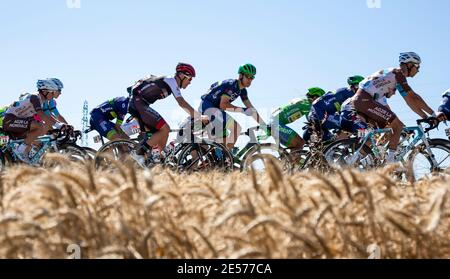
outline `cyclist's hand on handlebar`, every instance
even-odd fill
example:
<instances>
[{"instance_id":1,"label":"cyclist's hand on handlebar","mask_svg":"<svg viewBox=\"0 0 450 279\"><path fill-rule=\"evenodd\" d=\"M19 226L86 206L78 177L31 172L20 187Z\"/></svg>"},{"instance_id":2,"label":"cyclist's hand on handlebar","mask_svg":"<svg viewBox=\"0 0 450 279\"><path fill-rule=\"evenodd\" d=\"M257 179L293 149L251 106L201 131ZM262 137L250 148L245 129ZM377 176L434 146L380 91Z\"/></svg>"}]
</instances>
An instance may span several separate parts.
<instances>
[{"instance_id":1,"label":"cyclist's hand on handlebar","mask_svg":"<svg viewBox=\"0 0 450 279\"><path fill-rule=\"evenodd\" d=\"M66 129L67 133L72 134L74 134L75 129L74 128L72 125L66 124Z\"/></svg>"},{"instance_id":2,"label":"cyclist's hand on handlebar","mask_svg":"<svg viewBox=\"0 0 450 279\"><path fill-rule=\"evenodd\" d=\"M418 125L422 124L420 123L425 123L429 125L429 127L425 129L424 130L425 133L427 133L432 130L438 127L440 122L438 118L434 116L423 119L417 120Z\"/></svg>"},{"instance_id":3,"label":"cyclist's hand on handlebar","mask_svg":"<svg viewBox=\"0 0 450 279\"><path fill-rule=\"evenodd\" d=\"M436 117L440 122L448 120L447 119L447 118L445 114L446 113L440 112L436 115Z\"/></svg>"}]
</instances>

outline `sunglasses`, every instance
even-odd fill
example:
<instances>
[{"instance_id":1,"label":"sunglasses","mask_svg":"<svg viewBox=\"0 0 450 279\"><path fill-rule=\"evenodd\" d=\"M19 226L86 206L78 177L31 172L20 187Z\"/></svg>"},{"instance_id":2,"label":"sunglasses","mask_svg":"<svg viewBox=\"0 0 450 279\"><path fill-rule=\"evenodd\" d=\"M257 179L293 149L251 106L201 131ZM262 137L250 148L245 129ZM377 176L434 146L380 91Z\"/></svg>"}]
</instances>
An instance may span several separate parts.
<instances>
[{"instance_id":1,"label":"sunglasses","mask_svg":"<svg viewBox=\"0 0 450 279\"><path fill-rule=\"evenodd\" d=\"M255 76L253 75L245 75L246 78L251 80L255 79Z\"/></svg>"},{"instance_id":2,"label":"sunglasses","mask_svg":"<svg viewBox=\"0 0 450 279\"><path fill-rule=\"evenodd\" d=\"M193 77L190 75L186 73L183 73L184 76L190 81L192 81Z\"/></svg>"}]
</instances>

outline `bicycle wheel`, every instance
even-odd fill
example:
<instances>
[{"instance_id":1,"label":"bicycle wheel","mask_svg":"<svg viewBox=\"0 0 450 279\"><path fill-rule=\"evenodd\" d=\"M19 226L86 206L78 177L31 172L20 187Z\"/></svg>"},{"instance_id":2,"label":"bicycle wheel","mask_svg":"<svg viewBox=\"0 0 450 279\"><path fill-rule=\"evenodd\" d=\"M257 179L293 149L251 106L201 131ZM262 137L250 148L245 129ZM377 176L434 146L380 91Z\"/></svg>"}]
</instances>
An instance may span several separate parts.
<instances>
[{"instance_id":1,"label":"bicycle wheel","mask_svg":"<svg viewBox=\"0 0 450 279\"><path fill-rule=\"evenodd\" d=\"M318 171L322 173L326 173L330 172L334 170L329 164L326 158L325 157L324 152L320 151L308 152L303 151L303 154L299 154L302 156L300 162L302 162L303 163L297 166L301 167L297 170L304 171L309 171L314 170Z\"/></svg>"},{"instance_id":2,"label":"bicycle wheel","mask_svg":"<svg viewBox=\"0 0 450 279\"><path fill-rule=\"evenodd\" d=\"M233 157L225 146L221 144L212 142L204 142L200 143L194 143L186 145L181 152L178 162L178 170L181 171L193 172L194 171L204 171L217 170L222 171L229 172L233 170Z\"/></svg>"},{"instance_id":3,"label":"bicycle wheel","mask_svg":"<svg viewBox=\"0 0 450 279\"><path fill-rule=\"evenodd\" d=\"M130 140L120 139L122 140L117 140L111 141L102 146L97 152L95 158L95 164L96 168L109 168L111 165L111 160L119 161L125 161L128 157L132 150L136 150L138 143Z\"/></svg>"},{"instance_id":4,"label":"bicycle wheel","mask_svg":"<svg viewBox=\"0 0 450 279\"><path fill-rule=\"evenodd\" d=\"M61 154L68 155L68 156L72 161L77 162L83 162L87 160L89 160L89 156L87 152L81 147L75 144L70 143L66 143L58 146L58 152Z\"/></svg>"},{"instance_id":5,"label":"bicycle wheel","mask_svg":"<svg viewBox=\"0 0 450 279\"><path fill-rule=\"evenodd\" d=\"M292 165L292 170L295 171L300 171L304 169L305 165L308 161L311 155L310 156L310 151L303 149L301 150L299 150L291 151L289 154Z\"/></svg>"},{"instance_id":6,"label":"bicycle wheel","mask_svg":"<svg viewBox=\"0 0 450 279\"><path fill-rule=\"evenodd\" d=\"M241 165L240 164L241 171L247 171L251 168L255 170L264 170L266 166L267 160L274 159L280 162L282 170L286 172L291 172L293 167L289 153L283 148L277 145L269 143L263 144L257 144L252 147L244 154Z\"/></svg>"},{"instance_id":7,"label":"bicycle wheel","mask_svg":"<svg viewBox=\"0 0 450 279\"><path fill-rule=\"evenodd\" d=\"M164 167L166 167L174 171L176 171L178 167L178 162L181 154L183 150L188 144L182 143L178 144L180 145L176 145L174 150L164 158Z\"/></svg>"},{"instance_id":8,"label":"bicycle wheel","mask_svg":"<svg viewBox=\"0 0 450 279\"><path fill-rule=\"evenodd\" d=\"M332 169L349 168L356 168L361 170L365 170L370 169L376 167L378 163L371 149L365 144L359 154L355 155L356 152L361 146L357 138L349 138L336 141L328 146L323 152L325 159L328 164Z\"/></svg>"},{"instance_id":9,"label":"bicycle wheel","mask_svg":"<svg viewBox=\"0 0 450 279\"><path fill-rule=\"evenodd\" d=\"M81 147L85 150L89 157L89 159L94 160L97 153L97 150L94 149L89 147Z\"/></svg>"},{"instance_id":10,"label":"bicycle wheel","mask_svg":"<svg viewBox=\"0 0 450 279\"><path fill-rule=\"evenodd\" d=\"M432 154L430 154L423 143L416 148L408 157L408 162L410 162L412 169L415 182L423 178L427 178L431 177L431 175L444 172L444 171L449 169L450 165L450 141L443 139L429 139L429 146ZM433 155L438 165L434 165L432 158Z\"/></svg>"}]
</instances>

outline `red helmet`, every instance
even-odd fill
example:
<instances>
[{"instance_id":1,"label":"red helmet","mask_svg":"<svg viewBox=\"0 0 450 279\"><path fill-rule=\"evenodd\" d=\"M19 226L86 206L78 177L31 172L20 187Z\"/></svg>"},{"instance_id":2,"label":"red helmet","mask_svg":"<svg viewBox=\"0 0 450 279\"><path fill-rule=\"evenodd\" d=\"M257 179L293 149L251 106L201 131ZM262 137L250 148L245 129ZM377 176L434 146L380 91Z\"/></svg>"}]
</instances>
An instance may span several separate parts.
<instances>
[{"instance_id":1,"label":"red helmet","mask_svg":"<svg viewBox=\"0 0 450 279\"><path fill-rule=\"evenodd\" d=\"M185 63L178 63L178 65L176 67L176 72L179 73L177 72L185 73L193 77L197 76L194 68L192 65Z\"/></svg>"}]
</instances>

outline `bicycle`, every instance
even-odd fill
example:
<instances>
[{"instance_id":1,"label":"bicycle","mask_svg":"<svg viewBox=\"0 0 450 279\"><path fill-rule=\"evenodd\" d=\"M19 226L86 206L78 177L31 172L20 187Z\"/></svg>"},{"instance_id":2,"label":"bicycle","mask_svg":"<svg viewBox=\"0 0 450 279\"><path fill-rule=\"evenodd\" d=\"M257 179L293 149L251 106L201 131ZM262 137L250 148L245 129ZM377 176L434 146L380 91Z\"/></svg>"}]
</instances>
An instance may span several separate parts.
<instances>
[{"instance_id":1,"label":"bicycle","mask_svg":"<svg viewBox=\"0 0 450 279\"><path fill-rule=\"evenodd\" d=\"M330 168L326 159L323 152L327 146L334 142L338 134L342 131L334 131L333 136L330 140L323 141L323 133L321 127L317 124L313 122L306 122L304 127L301 129L305 130L309 130L311 135L309 140L304 146L302 150L298 150L290 151L289 154L293 163L293 171L300 171L317 170L323 173L330 171Z\"/></svg>"},{"instance_id":2,"label":"bicycle","mask_svg":"<svg viewBox=\"0 0 450 279\"><path fill-rule=\"evenodd\" d=\"M233 157L234 165L242 171L247 171L250 169L260 170L265 168L266 162L270 158L274 158L280 162L281 162L282 170L290 173L292 169L292 163L289 154L286 149L279 145L271 143L264 143L263 141L270 137L271 131L269 127L265 130L261 129L261 126L256 126L248 129L239 135L243 135L248 136L250 139L244 147L240 149L236 147ZM257 131L263 131L265 134L259 136L255 135Z\"/></svg>"},{"instance_id":3,"label":"bicycle","mask_svg":"<svg viewBox=\"0 0 450 279\"><path fill-rule=\"evenodd\" d=\"M146 159L143 167L151 168L157 165L163 166L175 171L192 171L218 169L229 171L233 169L231 155L225 146L211 141L203 136L203 131L200 136L194 133L194 122L190 121L188 133L193 140L187 141L178 141L173 150L171 150L166 154L161 162L155 162L145 154ZM106 153L112 153L111 159L120 160L137 150L139 142L146 135L148 139L152 134L151 132L140 133L138 138L127 140L117 140L111 141L102 146L97 153L95 162L97 167L105 164L109 166L104 155ZM182 129L173 129L169 132L178 133L186 131Z\"/></svg>"},{"instance_id":4,"label":"bicycle","mask_svg":"<svg viewBox=\"0 0 450 279\"><path fill-rule=\"evenodd\" d=\"M226 172L231 172L233 169L233 157L227 148L222 144L210 140L208 135L204 128L203 123L199 122L195 122L192 118L187 118L178 130L171 130L178 133L175 147L169 154L165 154L165 159L163 165L177 171L184 172L205 171L216 170ZM200 125L196 130L197 123Z\"/></svg>"},{"instance_id":5,"label":"bicycle","mask_svg":"<svg viewBox=\"0 0 450 279\"><path fill-rule=\"evenodd\" d=\"M71 131L65 130L55 129L49 131L47 135L41 136L36 139L33 143L41 146L39 148L30 160L29 164L33 166L38 166L42 165L44 155L48 152L57 152L61 154L68 154L70 159L74 161L84 161L87 157L86 152L80 147L70 141L71 135L72 137ZM20 163L27 163L21 161L16 154L15 151L20 144L24 143L24 139L20 139L12 137L0 130L2 135L1 140L2 144L0 154L0 171L2 171L8 166Z\"/></svg>"},{"instance_id":6,"label":"bicycle","mask_svg":"<svg viewBox=\"0 0 450 279\"><path fill-rule=\"evenodd\" d=\"M402 135L397 149L396 156L397 160L404 166L411 166L412 170L412 179L417 180L433 173L440 172L447 168L450 164L450 141L445 139L430 139L428 132L437 127L436 121L432 118L423 119L417 120L417 126L403 128ZM370 129L360 131L358 137L350 138L336 141L327 147L324 152L325 157L329 165L334 169L345 167L355 167L361 170L371 169L381 167L385 165L385 157L389 142L379 142L386 133L392 133L392 128L375 129ZM429 124L429 127L424 129L423 124Z\"/></svg>"}]
</instances>

